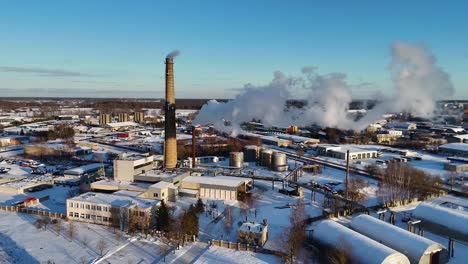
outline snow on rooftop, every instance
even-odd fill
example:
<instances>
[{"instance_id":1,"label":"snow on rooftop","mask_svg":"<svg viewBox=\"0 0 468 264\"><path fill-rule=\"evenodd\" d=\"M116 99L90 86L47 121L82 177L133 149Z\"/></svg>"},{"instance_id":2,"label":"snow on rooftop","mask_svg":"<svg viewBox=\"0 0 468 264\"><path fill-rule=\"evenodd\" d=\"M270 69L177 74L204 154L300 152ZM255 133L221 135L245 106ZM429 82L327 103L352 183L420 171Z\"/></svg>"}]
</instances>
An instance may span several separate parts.
<instances>
[{"instance_id":1,"label":"snow on rooftop","mask_svg":"<svg viewBox=\"0 0 468 264\"><path fill-rule=\"evenodd\" d=\"M218 176L214 177L206 176L187 176L183 181L187 182L204 184L215 185L219 185L231 187L236 187L244 183L245 182L251 180L247 178L234 177L226 176Z\"/></svg>"},{"instance_id":2,"label":"snow on rooftop","mask_svg":"<svg viewBox=\"0 0 468 264\"><path fill-rule=\"evenodd\" d=\"M90 164L74 168L64 171L65 174L82 174L91 171L97 170L103 167L103 164L97 163L92 163L94 164Z\"/></svg>"},{"instance_id":3,"label":"snow on rooftop","mask_svg":"<svg viewBox=\"0 0 468 264\"><path fill-rule=\"evenodd\" d=\"M435 201L429 202L424 202L417 206L413 212L413 216L422 219L420 220L431 222L440 225L464 235L468 236L468 211L454 209L443 206L440 205L437 199Z\"/></svg>"},{"instance_id":4,"label":"snow on rooftop","mask_svg":"<svg viewBox=\"0 0 468 264\"><path fill-rule=\"evenodd\" d=\"M126 121L128 122L119 122L107 123L106 125L110 127L120 127L129 126L133 126L135 127L139 125L138 123L132 122L130 121Z\"/></svg>"},{"instance_id":5,"label":"snow on rooftop","mask_svg":"<svg viewBox=\"0 0 468 264\"><path fill-rule=\"evenodd\" d=\"M100 204L105 204L120 207L131 207L136 206L139 208L147 208L158 205L160 200L152 200L133 197L126 195L107 194L101 193L89 192L67 200L73 201L88 202Z\"/></svg>"},{"instance_id":6,"label":"snow on rooftop","mask_svg":"<svg viewBox=\"0 0 468 264\"><path fill-rule=\"evenodd\" d=\"M441 145L440 144L439 149L443 149L456 150L468 152L468 144L466 143L449 143L447 144Z\"/></svg>"},{"instance_id":7,"label":"snow on rooftop","mask_svg":"<svg viewBox=\"0 0 468 264\"><path fill-rule=\"evenodd\" d=\"M324 220L314 225L313 233L312 234L314 239L322 243L335 248L344 247L343 250L348 250L350 254L354 259L356 261L360 263L390 263L395 264L397 263L406 264L410 263L406 256L382 244L344 226L331 220Z\"/></svg>"},{"instance_id":8,"label":"snow on rooftop","mask_svg":"<svg viewBox=\"0 0 468 264\"><path fill-rule=\"evenodd\" d=\"M265 227L263 224L256 222L244 222L239 228L239 230L246 231L246 232L261 233L264 231Z\"/></svg>"},{"instance_id":9,"label":"snow on rooftop","mask_svg":"<svg viewBox=\"0 0 468 264\"><path fill-rule=\"evenodd\" d=\"M152 188L156 188L160 189L167 188L173 188L175 187L173 183L166 182L162 181L159 182L154 184L149 187Z\"/></svg>"},{"instance_id":10,"label":"snow on rooftop","mask_svg":"<svg viewBox=\"0 0 468 264\"><path fill-rule=\"evenodd\" d=\"M441 250L443 246L433 241L421 236L417 235L406 230L390 224L371 216L364 214L352 218L351 228L364 235L396 250L404 254L411 259L412 263L418 263L424 254L429 254L432 252Z\"/></svg>"}]
</instances>

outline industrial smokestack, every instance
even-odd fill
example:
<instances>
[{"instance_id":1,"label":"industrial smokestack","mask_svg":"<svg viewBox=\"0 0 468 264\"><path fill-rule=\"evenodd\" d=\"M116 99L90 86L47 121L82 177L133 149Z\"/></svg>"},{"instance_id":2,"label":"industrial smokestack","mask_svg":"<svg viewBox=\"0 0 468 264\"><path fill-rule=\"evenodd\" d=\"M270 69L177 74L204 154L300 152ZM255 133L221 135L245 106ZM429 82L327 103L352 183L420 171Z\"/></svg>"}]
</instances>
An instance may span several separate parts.
<instances>
[{"instance_id":1,"label":"industrial smokestack","mask_svg":"<svg viewBox=\"0 0 468 264\"><path fill-rule=\"evenodd\" d=\"M176 133L175 112L176 108L175 104L174 85L173 60L173 56L168 56L172 54L172 53L166 57L165 65L166 64L166 84L165 111L165 136L164 159L164 164L165 168L172 169L176 167L177 163L177 152Z\"/></svg>"},{"instance_id":2,"label":"industrial smokestack","mask_svg":"<svg viewBox=\"0 0 468 264\"><path fill-rule=\"evenodd\" d=\"M195 168L196 166L196 127L194 126L192 126L192 168Z\"/></svg>"}]
</instances>

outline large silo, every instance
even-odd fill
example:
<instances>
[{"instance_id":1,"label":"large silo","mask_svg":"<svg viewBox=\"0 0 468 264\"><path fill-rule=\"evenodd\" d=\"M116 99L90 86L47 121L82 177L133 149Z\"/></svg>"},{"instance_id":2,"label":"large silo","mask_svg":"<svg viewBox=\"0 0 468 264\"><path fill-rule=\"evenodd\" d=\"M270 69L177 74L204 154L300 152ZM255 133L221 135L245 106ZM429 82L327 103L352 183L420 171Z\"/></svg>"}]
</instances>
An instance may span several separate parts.
<instances>
[{"instance_id":1,"label":"large silo","mask_svg":"<svg viewBox=\"0 0 468 264\"><path fill-rule=\"evenodd\" d=\"M243 166L244 158L244 153L242 152L231 152L230 155L229 163L230 167L233 167L240 168Z\"/></svg>"},{"instance_id":2,"label":"large silo","mask_svg":"<svg viewBox=\"0 0 468 264\"><path fill-rule=\"evenodd\" d=\"M261 148L255 145L246 145L243 150L244 154L244 160L247 162L257 162L259 158L260 149Z\"/></svg>"},{"instance_id":3,"label":"large silo","mask_svg":"<svg viewBox=\"0 0 468 264\"><path fill-rule=\"evenodd\" d=\"M278 152L274 152L272 158L272 169L276 171L286 171L288 168L286 154Z\"/></svg>"},{"instance_id":4,"label":"large silo","mask_svg":"<svg viewBox=\"0 0 468 264\"><path fill-rule=\"evenodd\" d=\"M269 149L264 149L261 151L260 160L261 161L260 164L261 166L270 167L271 167L272 161L273 151Z\"/></svg>"}]
</instances>

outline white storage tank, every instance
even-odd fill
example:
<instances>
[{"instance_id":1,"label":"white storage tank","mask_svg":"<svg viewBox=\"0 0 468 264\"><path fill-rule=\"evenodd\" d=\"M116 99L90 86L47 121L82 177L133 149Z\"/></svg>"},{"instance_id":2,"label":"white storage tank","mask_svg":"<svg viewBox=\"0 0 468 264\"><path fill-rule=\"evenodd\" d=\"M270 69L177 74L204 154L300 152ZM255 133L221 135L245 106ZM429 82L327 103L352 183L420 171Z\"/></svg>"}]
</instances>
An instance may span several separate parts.
<instances>
[{"instance_id":1,"label":"white storage tank","mask_svg":"<svg viewBox=\"0 0 468 264\"><path fill-rule=\"evenodd\" d=\"M230 153L229 166L231 167L240 168L243 166L244 158L244 153L242 152L232 152Z\"/></svg>"},{"instance_id":2,"label":"white storage tank","mask_svg":"<svg viewBox=\"0 0 468 264\"><path fill-rule=\"evenodd\" d=\"M287 160L286 154L278 152L274 152L272 158L272 169L276 171L285 171L288 169Z\"/></svg>"}]
</instances>

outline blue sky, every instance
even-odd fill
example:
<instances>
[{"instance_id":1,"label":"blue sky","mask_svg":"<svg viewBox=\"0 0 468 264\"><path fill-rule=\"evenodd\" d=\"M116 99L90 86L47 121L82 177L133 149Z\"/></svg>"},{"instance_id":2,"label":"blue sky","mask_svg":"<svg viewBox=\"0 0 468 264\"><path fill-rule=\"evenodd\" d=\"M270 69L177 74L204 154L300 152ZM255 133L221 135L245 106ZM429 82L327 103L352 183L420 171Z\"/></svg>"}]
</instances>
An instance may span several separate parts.
<instances>
[{"instance_id":1,"label":"blue sky","mask_svg":"<svg viewBox=\"0 0 468 264\"><path fill-rule=\"evenodd\" d=\"M388 67L390 60L389 46L395 41L426 44L433 52L442 68L449 73L457 91L455 97L468 99L468 15L468 1L348 1L281 1L277 0L195 1L144 1L116 0L82 1L20 0L16 1L0 0L0 93L6 96L155 97L162 98L164 89L164 56L175 48L182 52L176 59L176 97L181 98L231 98L246 82L259 85L268 83L277 69L289 75L298 75L303 66L317 66L320 73L341 72L346 73L355 98L367 98L376 92L391 93L392 89Z\"/></svg>"}]
</instances>

